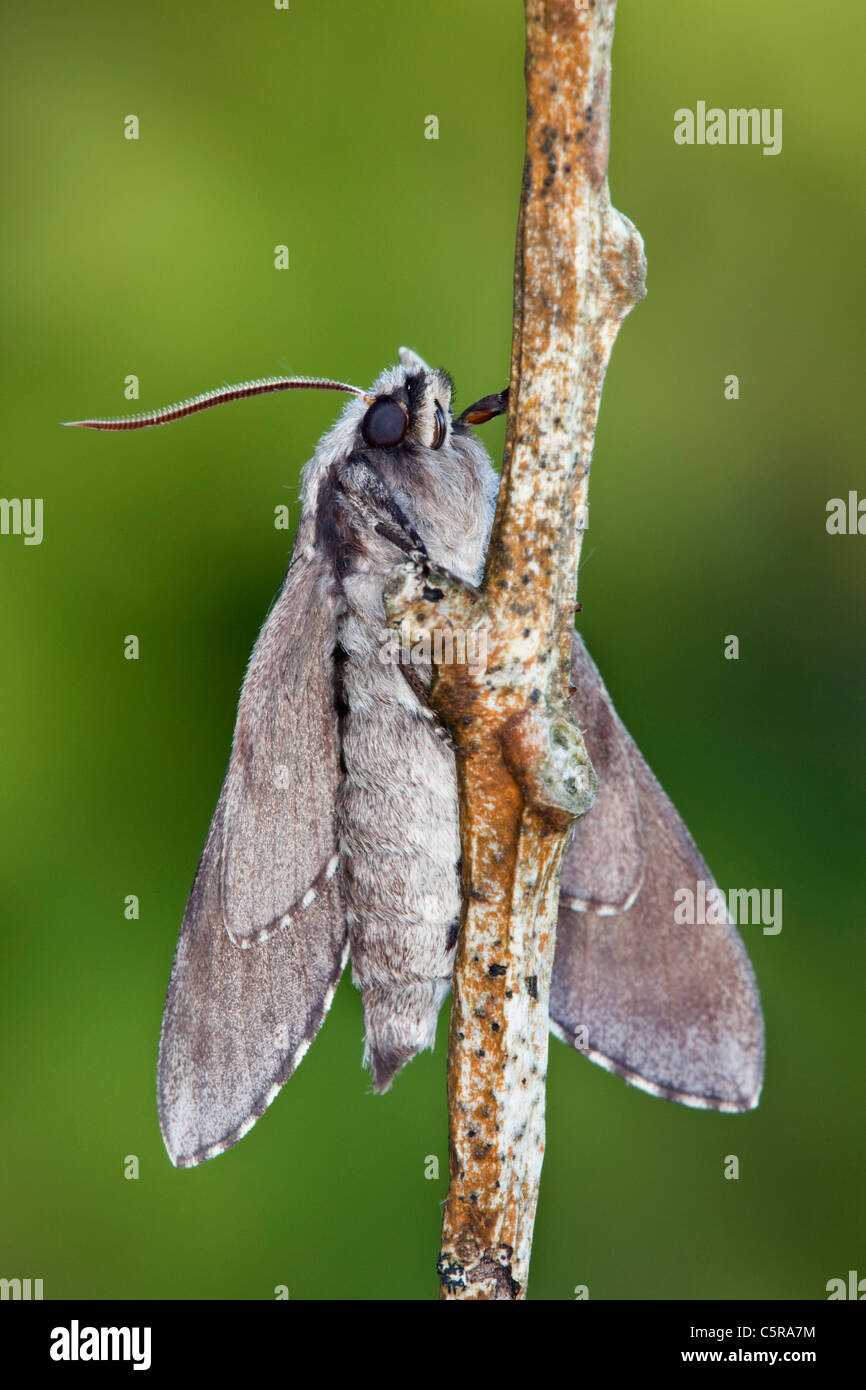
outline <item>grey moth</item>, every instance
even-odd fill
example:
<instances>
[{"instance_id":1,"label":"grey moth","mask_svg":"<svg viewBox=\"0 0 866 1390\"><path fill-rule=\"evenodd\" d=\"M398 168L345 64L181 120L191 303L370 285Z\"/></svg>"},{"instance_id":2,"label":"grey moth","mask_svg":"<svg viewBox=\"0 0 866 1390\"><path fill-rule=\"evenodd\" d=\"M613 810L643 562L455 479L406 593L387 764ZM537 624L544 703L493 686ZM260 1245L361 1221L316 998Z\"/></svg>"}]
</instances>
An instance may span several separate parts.
<instances>
[{"instance_id":1,"label":"grey moth","mask_svg":"<svg viewBox=\"0 0 866 1390\"><path fill-rule=\"evenodd\" d=\"M251 1128L301 1061L324 1020L347 959L363 999L366 1065L379 1092L420 1049L433 1047L438 1013L449 990L461 916L460 849L454 750L425 700L430 668L384 658L382 584L406 556L426 559L475 584L481 576L497 496L498 478L472 427L504 409L504 396L486 398L454 417L450 378L402 348L398 365L383 372L368 392L326 379L274 378L219 390L160 412L124 419L73 422L94 429L128 429L160 424L239 397L299 387L345 390L352 397L303 470L301 518L286 579L252 652L241 695L230 761L182 923L167 995L159 1049L158 1104L164 1143L176 1166L192 1166L226 1150ZM763 1024L755 977L738 932L729 918L698 927L675 922L675 893L714 881L686 828L621 722L581 638L575 633L572 662L573 705L600 783L595 805L577 824L564 861L550 1009L550 1029L566 1043L639 1088L688 1105L736 1113L757 1104L763 1074Z\"/></svg>"}]
</instances>

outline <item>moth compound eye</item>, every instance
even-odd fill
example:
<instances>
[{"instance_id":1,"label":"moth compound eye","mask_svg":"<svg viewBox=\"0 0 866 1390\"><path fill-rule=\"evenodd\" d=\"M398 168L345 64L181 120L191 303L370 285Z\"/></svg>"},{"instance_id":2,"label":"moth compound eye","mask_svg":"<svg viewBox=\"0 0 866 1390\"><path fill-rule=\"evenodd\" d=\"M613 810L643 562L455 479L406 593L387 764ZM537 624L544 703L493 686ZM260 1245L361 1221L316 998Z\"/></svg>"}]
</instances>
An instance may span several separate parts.
<instances>
[{"instance_id":1,"label":"moth compound eye","mask_svg":"<svg viewBox=\"0 0 866 1390\"><path fill-rule=\"evenodd\" d=\"M371 405L364 416L361 427L363 437L367 444L377 447L390 448L400 444L405 437L408 427L408 413L399 403L388 397L382 397Z\"/></svg>"},{"instance_id":2,"label":"moth compound eye","mask_svg":"<svg viewBox=\"0 0 866 1390\"><path fill-rule=\"evenodd\" d=\"M447 425L446 418L442 409L437 401L435 405L434 428L434 434L431 447L439 450L445 439L447 431Z\"/></svg>"}]
</instances>

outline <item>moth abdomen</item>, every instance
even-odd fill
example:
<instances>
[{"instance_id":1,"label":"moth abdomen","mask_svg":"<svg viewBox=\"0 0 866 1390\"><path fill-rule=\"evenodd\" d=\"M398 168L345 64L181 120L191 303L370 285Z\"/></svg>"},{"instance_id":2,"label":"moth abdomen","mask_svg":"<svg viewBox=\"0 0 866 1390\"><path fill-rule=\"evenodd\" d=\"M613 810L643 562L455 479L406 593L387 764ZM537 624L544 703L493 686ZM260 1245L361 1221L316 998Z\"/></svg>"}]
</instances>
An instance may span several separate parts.
<instances>
[{"instance_id":1,"label":"moth abdomen","mask_svg":"<svg viewBox=\"0 0 866 1390\"><path fill-rule=\"evenodd\" d=\"M420 1051L433 1048L439 1011L450 989L451 975L418 983L401 985L369 983L364 990L365 1038L364 1063L371 1071L374 1091L380 1094L389 1088L398 1071Z\"/></svg>"}]
</instances>

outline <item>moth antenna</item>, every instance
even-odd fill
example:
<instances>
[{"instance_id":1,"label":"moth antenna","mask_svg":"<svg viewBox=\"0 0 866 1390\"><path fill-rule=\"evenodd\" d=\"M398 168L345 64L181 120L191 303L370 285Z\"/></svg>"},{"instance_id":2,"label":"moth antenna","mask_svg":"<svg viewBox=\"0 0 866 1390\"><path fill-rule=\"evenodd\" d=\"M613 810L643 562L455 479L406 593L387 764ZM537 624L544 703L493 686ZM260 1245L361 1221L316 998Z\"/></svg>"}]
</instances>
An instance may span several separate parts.
<instances>
[{"instance_id":1,"label":"moth antenna","mask_svg":"<svg viewBox=\"0 0 866 1390\"><path fill-rule=\"evenodd\" d=\"M270 377L215 389L171 406L132 416L62 422L63 426L115 431L138 429L161 425L228 402L262 394L295 389L336 390L372 400L366 392L352 385L325 378L289 377Z\"/></svg>"}]
</instances>

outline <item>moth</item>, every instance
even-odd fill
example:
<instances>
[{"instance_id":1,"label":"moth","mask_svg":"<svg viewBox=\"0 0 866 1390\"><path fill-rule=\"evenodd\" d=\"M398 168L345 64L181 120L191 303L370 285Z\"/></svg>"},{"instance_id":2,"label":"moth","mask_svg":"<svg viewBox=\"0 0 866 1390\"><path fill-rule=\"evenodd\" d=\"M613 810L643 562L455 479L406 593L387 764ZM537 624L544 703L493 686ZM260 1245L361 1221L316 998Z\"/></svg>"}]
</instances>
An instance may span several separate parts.
<instances>
[{"instance_id":1,"label":"moth","mask_svg":"<svg viewBox=\"0 0 866 1390\"><path fill-rule=\"evenodd\" d=\"M419 1050L433 1047L438 1013L450 987L461 909L460 851L455 752L427 701L431 668L383 658L383 584L397 563L425 558L471 584L481 579L497 496L498 478L473 427L505 409L506 394L485 397L455 417L450 377L401 347L398 364L382 373L368 392L330 379L272 378L217 390L174 407L127 419L71 422L95 429L129 429L161 424L240 397L302 387L342 390L351 398L303 471L301 517L286 579L252 653L242 690L229 765L183 920L168 989L160 1041L157 1091L162 1133L172 1162L186 1168L223 1152L248 1132L299 1064L322 1024L347 960L363 999L366 1066L379 1093ZM649 1093L697 1107L736 1113L757 1104L763 1073L763 1022L753 969L733 922L688 927L674 922L676 890L714 882L684 824L630 738L580 637L575 633L572 664L573 706L600 783L595 805L577 824L564 860L550 1009L552 1033L597 1063Z\"/></svg>"}]
</instances>

